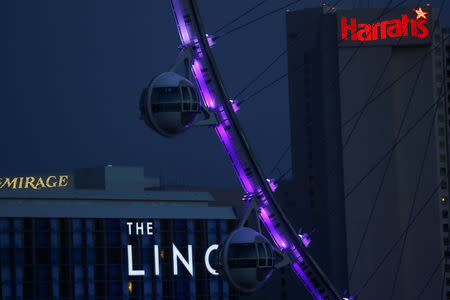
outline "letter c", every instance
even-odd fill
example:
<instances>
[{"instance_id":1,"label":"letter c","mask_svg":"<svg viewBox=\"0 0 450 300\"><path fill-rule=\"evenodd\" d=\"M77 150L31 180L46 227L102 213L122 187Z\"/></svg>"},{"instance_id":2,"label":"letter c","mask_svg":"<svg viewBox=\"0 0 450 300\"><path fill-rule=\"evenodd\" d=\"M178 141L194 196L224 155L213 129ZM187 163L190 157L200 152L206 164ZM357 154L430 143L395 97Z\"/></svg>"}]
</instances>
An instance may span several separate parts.
<instances>
[{"instance_id":1,"label":"letter c","mask_svg":"<svg viewBox=\"0 0 450 300\"><path fill-rule=\"evenodd\" d=\"M205 264L207 269L211 274L216 276L220 274L216 271L216 270L211 267L209 259L211 252L216 250L218 249L218 245L216 244L212 244L207 250L205 254Z\"/></svg>"}]
</instances>

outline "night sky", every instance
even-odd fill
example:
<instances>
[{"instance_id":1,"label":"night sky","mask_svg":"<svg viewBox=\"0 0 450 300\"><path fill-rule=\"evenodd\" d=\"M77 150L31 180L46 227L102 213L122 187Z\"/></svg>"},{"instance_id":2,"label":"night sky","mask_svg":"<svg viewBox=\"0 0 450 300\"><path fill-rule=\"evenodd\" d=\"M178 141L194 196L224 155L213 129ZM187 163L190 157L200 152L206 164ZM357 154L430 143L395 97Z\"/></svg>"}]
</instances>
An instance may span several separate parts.
<instances>
[{"instance_id":1,"label":"night sky","mask_svg":"<svg viewBox=\"0 0 450 300\"><path fill-rule=\"evenodd\" d=\"M229 186L238 184L231 166L213 130L206 128L193 128L185 134L172 139L162 137L148 128L139 118L138 105L140 93L153 77L169 69L175 61L179 42L178 36L168 1L156 0L121 1L117 0L89 1L3 1L0 5L0 30L2 39L0 73L0 93L1 97L0 122L1 134L0 169L1 175L47 173L70 171L76 168L106 165L144 166L147 176L162 176L165 184ZM233 96L285 49L285 12L282 11L218 40L213 50L228 93ZM266 173L270 171L289 142L289 124L287 82L285 78L241 107L239 117L253 150ZM260 1L215 1L199 0L198 5L207 31L211 32ZM288 71L285 55L265 76L249 89L247 95ZM292 1L267 1L241 22L249 20ZM321 1L303 1L288 8L294 9L319 5ZM341 7L366 6L368 2L342 1ZM449 7L445 4L442 20L445 25L450 26ZM280 165L281 172L290 167L289 154ZM385 1L371 2L372 7L382 7ZM430 2L437 7L441 2ZM418 1L408 1L412 6Z\"/></svg>"}]
</instances>

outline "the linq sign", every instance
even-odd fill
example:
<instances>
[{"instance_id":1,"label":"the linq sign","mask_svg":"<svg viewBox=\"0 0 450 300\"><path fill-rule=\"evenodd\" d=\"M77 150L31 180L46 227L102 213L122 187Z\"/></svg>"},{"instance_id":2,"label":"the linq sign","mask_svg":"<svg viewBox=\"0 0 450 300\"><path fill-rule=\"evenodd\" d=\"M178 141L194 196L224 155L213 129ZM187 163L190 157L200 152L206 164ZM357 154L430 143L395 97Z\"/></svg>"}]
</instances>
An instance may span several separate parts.
<instances>
[{"instance_id":1,"label":"the linq sign","mask_svg":"<svg viewBox=\"0 0 450 300\"><path fill-rule=\"evenodd\" d=\"M386 45L417 44L424 44L429 43L432 31L431 10L429 6L423 7L391 10L387 13L382 10L362 9L343 11L337 14L339 42L340 46L363 46Z\"/></svg>"}]
</instances>

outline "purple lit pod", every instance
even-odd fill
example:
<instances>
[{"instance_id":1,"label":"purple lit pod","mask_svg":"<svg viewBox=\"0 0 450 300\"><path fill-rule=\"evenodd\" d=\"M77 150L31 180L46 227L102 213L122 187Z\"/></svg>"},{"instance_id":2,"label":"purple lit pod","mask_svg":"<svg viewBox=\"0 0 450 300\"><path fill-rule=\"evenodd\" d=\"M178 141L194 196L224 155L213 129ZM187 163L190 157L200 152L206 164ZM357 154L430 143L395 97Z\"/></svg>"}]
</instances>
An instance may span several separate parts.
<instances>
[{"instance_id":1,"label":"purple lit pod","mask_svg":"<svg viewBox=\"0 0 450 300\"><path fill-rule=\"evenodd\" d=\"M274 267L274 251L269 241L261 234L250 228L243 227L234 231L223 241L219 247L219 273L235 288L244 293L251 293L262 287L272 274Z\"/></svg>"},{"instance_id":2,"label":"purple lit pod","mask_svg":"<svg viewBox=\"0 0 450 300\"><path fill-rule=\"evenodd\" d=\"M195 87L189 80L178 74L173 72L164 72L153 79L149 85L142 93L140 103L141 118L145 121L148 126L156 131L160 134L167 137L171 137L184 132L195 122L201 111L200 100Z\"/></svg>"}]
</instances>

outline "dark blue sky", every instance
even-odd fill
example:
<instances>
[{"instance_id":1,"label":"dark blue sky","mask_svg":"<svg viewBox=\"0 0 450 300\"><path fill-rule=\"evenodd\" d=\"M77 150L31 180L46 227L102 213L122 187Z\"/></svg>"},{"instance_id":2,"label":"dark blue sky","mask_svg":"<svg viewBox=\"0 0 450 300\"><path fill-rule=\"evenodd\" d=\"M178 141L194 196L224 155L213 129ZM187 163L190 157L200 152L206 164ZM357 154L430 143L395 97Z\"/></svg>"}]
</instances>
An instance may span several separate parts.
<instances>
[{"instance_id":1,"label":"dark blue sky","mask_svg":"<svg viewBox=\"0 0 450 300\"><path fill-rule=\"evenodd\" d=\"M234 173L213 131L206 128L195 128L183 135L173 139L164 138L147 128L139 118L138 103L140 92L156 74L166 71L174 62L177 54L178 37L168 1L156 0L117 1L63 1L50 0L46 1L3 1L0 5L0 22L2 39L0 73L0 91L1 95L0 124L2 135L0 166L1 174L19 174L62 171L69 171L75 168L110 164L115 165L145 166L147 176L158 176L162 172L166 183L182 183L196 185L238 185ZM280 12L219 40L214 52L228 91L231 96L241 89L275 57L285 49L285 26L284 13ZM289 126L287 80L283 80L260 94L241 109L239 116L251 145L267 174L289 143ZM199 6L207 31L211 32L259 1L216 1L198 0ZM255 90L287 71L285 56L252 88ZM267 1L246 19L250 19L290 1ZM306 1L291 7L315 6L321 2ZM289 168L290 160L287 156L280 166L281 171ZM443 21L448 27L450 17L446 6Z\"/></svg>"}]
</instances>

